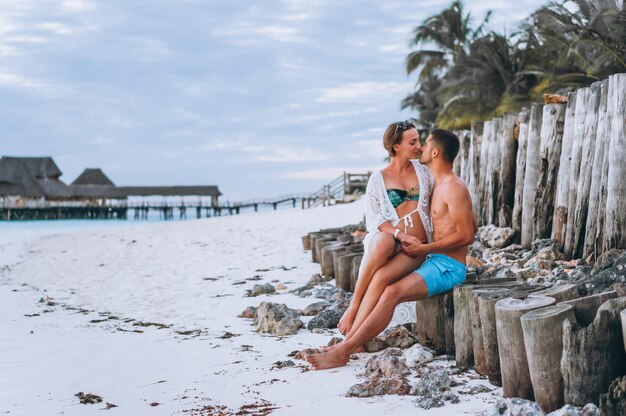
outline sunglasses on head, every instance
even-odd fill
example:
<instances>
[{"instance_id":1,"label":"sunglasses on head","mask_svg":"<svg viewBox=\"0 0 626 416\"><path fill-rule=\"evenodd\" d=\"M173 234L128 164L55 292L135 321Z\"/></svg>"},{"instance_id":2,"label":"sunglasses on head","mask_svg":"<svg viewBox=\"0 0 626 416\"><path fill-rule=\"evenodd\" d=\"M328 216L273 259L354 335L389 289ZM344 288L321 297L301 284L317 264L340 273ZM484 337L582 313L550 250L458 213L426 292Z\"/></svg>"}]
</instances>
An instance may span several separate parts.
<instances>
[{"instance_id":1,"label":"sunglasses on head","mask_svg":"<svg viewBox=\"0 0 626 416\"><path fill-rule=\"evenodd\" d=\"M407 130L411 128L415 128L415 127L411 121L406 120L404 121L400 121L395 123L396 125L396 127L394 131L394 136L395 136L398 130L403 131Z\"/></svg>"}]
</instances>

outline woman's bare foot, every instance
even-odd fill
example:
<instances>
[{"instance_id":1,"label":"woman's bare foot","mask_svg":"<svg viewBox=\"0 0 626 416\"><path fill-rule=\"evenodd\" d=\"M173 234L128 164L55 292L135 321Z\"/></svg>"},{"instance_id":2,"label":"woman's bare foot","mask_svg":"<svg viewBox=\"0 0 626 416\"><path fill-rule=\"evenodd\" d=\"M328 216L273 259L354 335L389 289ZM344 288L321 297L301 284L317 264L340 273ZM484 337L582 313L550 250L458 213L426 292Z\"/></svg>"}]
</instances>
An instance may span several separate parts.
<instances>
[{"instance_id":1,"label":"woman's bare foot","mask_svg":"<svg viewBox=\"0 0 626 416\"><path fill-rule=\"evenodd\" d=\"M354 321L356 317L356 314L359 308L355 308L351 304L344 313L337 326L340 332L344 335L348 333L351 329Z\"/></svg>"},{"instance_id":2,"label":"woman's bare foot","mask_svg":"<svg viewBox=\"0 0 626 416\"><path fill-rule=\"evenodd\" d=\"M306 359L313 368L315 370L320 370L334 368L344 366L348 363L350 357L350 353L345 353L343 348L335 348L334 350L327 352L319 354L315 354L307 356Z\"/></svg>"},{"instance_id":3,"label":"woman's bare foot","mask_svg":"<svg viewBox=\"0 0 626 416\"><path fill-rule=\"evenodd\" d=\"M341 346L347 339L345 340L340 342L334 345L330 346L325 346L320 348L324 353L332 351L337 348ZM365 352L365 348L362 346L351 352L354 353L360 353Z\"/></svg>"}]
</instances>

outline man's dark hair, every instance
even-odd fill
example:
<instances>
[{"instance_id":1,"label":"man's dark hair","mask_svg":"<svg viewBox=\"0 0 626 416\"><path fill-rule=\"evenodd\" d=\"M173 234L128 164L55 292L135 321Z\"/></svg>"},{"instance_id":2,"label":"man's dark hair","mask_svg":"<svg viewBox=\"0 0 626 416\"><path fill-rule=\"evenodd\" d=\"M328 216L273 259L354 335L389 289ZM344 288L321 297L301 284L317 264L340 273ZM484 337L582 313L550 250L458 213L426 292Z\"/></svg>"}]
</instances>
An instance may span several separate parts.
<instances>
[{"instance_id":1,"label":"man's dark hair","mask_svg":"<svg viewBox=\"0 0 626 416\"><path fill-rule=\"evenodd\" d=\"M444 158L451 163L453 163L456 156L457 156L460 146L460 142L458 137L453 133L449 131L441 129L434 129L430 134L433 140L442 151Z\"/></svg>"}]
</instances>

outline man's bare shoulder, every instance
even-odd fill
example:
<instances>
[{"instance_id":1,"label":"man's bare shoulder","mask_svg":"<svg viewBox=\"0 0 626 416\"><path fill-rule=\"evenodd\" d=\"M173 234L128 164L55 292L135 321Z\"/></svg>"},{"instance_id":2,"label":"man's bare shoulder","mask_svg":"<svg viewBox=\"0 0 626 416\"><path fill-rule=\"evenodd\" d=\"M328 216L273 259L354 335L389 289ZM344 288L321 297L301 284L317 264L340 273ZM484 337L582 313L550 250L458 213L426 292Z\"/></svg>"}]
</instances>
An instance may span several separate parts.
<instances>
[{"instance_id":1,"label":"man's bare shoulder","mask_svg":"<svg viewBox=\"0 0 626 416\"><path fill-rule=\"evenodd\" d=\"M446 183L441 186L441 190L440 194L445 198L449 200L453 200L459 198L465 198L468 194L468 190L466 184L459 178L455 176Z\"/></svg>"}]
</instances>

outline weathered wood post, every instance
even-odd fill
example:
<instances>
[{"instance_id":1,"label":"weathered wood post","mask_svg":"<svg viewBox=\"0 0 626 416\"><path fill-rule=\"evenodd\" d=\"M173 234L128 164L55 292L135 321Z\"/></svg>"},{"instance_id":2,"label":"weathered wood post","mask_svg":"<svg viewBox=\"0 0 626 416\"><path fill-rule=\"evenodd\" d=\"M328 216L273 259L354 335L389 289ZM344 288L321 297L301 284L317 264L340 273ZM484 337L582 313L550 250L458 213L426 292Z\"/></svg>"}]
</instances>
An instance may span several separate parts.
<instances>
[{"instance_id":1,"label":"weathered wood post","mask_svg":"<svg viewBox=\"0 0 626 416\"><path fill-rule=\"evenodd\" d=\"M504 398L517 397L533 400L532 384L529 372L520 317L527 312L555 304L555 299L547 297L535 297L521 300L509 298L503 299L497 302L495 307L497 336Z\"/></svg>"},{"instance_id":2,"label":"weathered wood post","mask_svg":"<svg viewBox=\"0 0 626 416\"><path fill-rule=\"evenodd\" d=\"M469 161L469 150L471 146L471 138L469 130L461 130L459 136L460 142L460 146L458 158L460 158L459 162L455 162L455 166L458 163L460 172L460 177L467 185L468 181L469 167L468 169Z\"/></svg>"},{"instance_id":3,"label":"weathered wood post","mask_svg":"<svg viewBox=\"0 0 626 416\"><path fill-rule=\"evenodd\" d=\"M602 188L606 189L606 182L602 182L605 169L604 163L605 155L608 149L609 141L608 133L612 127L606 122L611 119L607 115L608 79L599 83L599 99L597 123L593 161L593 165L591 169L591 178L588 201L589 203L587 217L585 221L586 225L584 244L582 252L583 257L586 258L592 254L597 258L602 250L602 235L603 229L605 208L602 196ZM607 161L606 171L608 174L608 159ZM599 224L603 226L598 228Z\"/></svg>"},{"instance_id":4,"label":"weathered wood post","mask_svg":"<svg viewBox=\"0 0 626 416\"><path fill-rule=\"evenodd\" d=\"M484 341L480 310L480 304L479 300L480 296L495 295L507 290L506 288L490 287L485 288L479 288L471 291L470 306L470 312L472 327L472 344L475 370L479 374L483 375L487 374L487 366L486 362Z\"/></svg>"},{"instance_id":5,"label":"weathered wood post","mask_svg":"<svg viewBox=\"0 0 626 416\"><path fill-rule=\"evenodd\" d=\"M529 297L546 296L554 298L556 302L561 302L579 298L578 297L578 289L577 285L573 284L564 284L560 285L556 285L550 288L549 288L535 292L529 295Z\"/></svg>"},{"instance_id":6,"label":"weathered wood post","mask_svg":"<svg viewBox=\"0 0 626 416\"><path fill-rule=\"evenodd\" d=\"M335 266L335 278L337 287L338 287L346 291L351 291L352 280L351 271L353 260L356 257L362 257L362 253L356 253L347 251L341 255L336 256L334 260Z\"/></svg>"},{"instance_id":7,"label":"weathered wood post","mask_svg":"<svg viewBox=\"0 0 626 416\"><path fill-rule=\"evenodd\" d=\"M533 203L532 213L533 217L533 239L540 238L549 238L551 234L551 230L554 205L554 196L557 180L558 166L561 150L561 143L563 132L565 108L565 104L549 104L544 106L543 111L541 134L541 142L539 154L535 155L540 161L540 170L537 185L536 197Z\"/></svg>"},{"instance_id":8,"label":"weathered wood post","mask_svg":"<svg viewBox=\"0 0 626 416\"><path fill-rule=\"evenodd\" d=\"M567 218L565 233L564 250L564 254L570 259L575 249L573 245L575 237L574 214L577 197L576 192L578 187L582 157L585 128L586 110L589 104L591 93L591 88L582 88L577 91L573 139L572 148L569 180Z\"/></svg>"},{"instance_id":9,"label":"weathered wood post","mask_svg":"<svg viewBox=\"0 0 626 416\"><path fill-rule=\"evenodd\" d=\"M570 324L567 320L563 324L563 355L561 361L561 370L563 377L565 402L578 406L591 402L598 404L600 395L606 392L611 382L620 375L626 374L626 354L624 350L620 318L620 313L626 306L626 297L606 301L599 309L593 322L588 327L583 327L578 324Z\"/></svg>"},{"instance_id":10,"label":"weathered wood post","mask_svg":"<svg viewBox=\"0 0 626 416\"><path fill-rule=\"evenodd\" d=\"M354 292L357 280L358 280L359 272L361 263L363 258L363 254L361 254L353 257L350 270L350 292Z\"/></svg>"},{"instance_id":11,"label":"weathered wood post","mask_svg":"<svg viewBox=\"0 0 626 416\"><path fill-rule=\"evenodd\" d=\"M518 239L520 236L522 219L523 203L523 194L524 178L526 170L527 151L528 143L527 144L529 125L529 110L525 108L519 113L518 120L518 147L516 164L514 204L512 219L512 227L515 231Z\"/></svg>"},{"instance_id":12,"label":"weathered wood post","mask_svg":"<svg viewBox=\"0 0 626 416\"><path fill-rule=\"evenodd\" d=\"M541 144L541 122L543 109L543 105L535 103L532 106L530 115L527 146L526 170L524 178L523 197L523 205L521 229L521 243L523 247L529 248L534 239L533 232L533 207L537 192L537 182L539 178L540 170L540 159L537 154Z\"/></svg>"},{"instance_id":13,"label":"weathered wood post","mask_svg":"<svg viewBox=\"0 0 626 416\"><path fill-rule=\"evenodd\" d=\"M416 302L416 313L417 317L416 330L416 336L420 344L430 346L439 354L443 354L454 355L455 346L454 343L454 317L453 292L447 292L442 294Z\"/></svg>"},{"instance_id":14,"label":"weathered wood post","mask_svg":"<svg viewBox=\"0 0 626 416\"><path fill-rule=\"evenodd\" d=\"M514 202L516 161L516 157L518 148L518 144L515 138L515 126L517 119L517 114L505 113L502 120L502 134L499 140L500 153L499 182L497 205L498 213L498 225L501 227L512 227L512 214Z\"/></svg>"},{"instance_id":15,"label":"weathered wood post","mask_svg":"<svg viewBox=\"0 0 626 416\"><path fill-rule=\"evenodd\" d=\"M493 224L498 225L498 195L500 179L501 149L499 143L502 139L502 118L494 118L491 122L491 133L489 151L487 163L487 171L485 189L486 215L486 224Z\"/></svg>"},{"instance_id":16,"label":"weathered wood post","mask_svg":"<svg viewBox=\"0 0 626 416\"><path fill-rule=\"evenodd\" d=\"M491 142L493 138L492 131L492 121L486 121L483 126L483 138L481 146L480 163L481 164L480 171L480 182L478 188L480 203L479 202L480 212L475 213L481 225L485 225L491 223L487 219L487 209L486 193L488 170L488 161L490 157L490 152Z\"/></svg>"},{"instance_id":17,"label":"weathered wood post","mask_svg":"<svg viewBox=\"0 0 626 416\"><path fill-rule=\"evenodd\" d=\"M584 297L565 301L561 303L571 305L574 311L577 323L582 326L587 326L592 323L600 306L609 300L617 298L617 293L614 291L611 291Z\"/></svg>"},{"instance_id":18,"label":"weathered wood post","mask_svg":"<svg viewBox=\"0 0 626 416\"><path fill-rule=\"evenodd\" d=\"M571 305L561 304L535 310L522 315L521 321L528 364L535 401L539 404L544 412L551 412L563 406L564 402L563 382L560 369L560 365L563 347L562 332L564 319L574 324L575 320L573 309Z\"/></svg>"},{"instance_id":19,"label":"weathered wood post","mask_svg":"<svg viewBox=\"0 0 626 416\"><path fill-rule=\"evenodd\" d=\"M611 135L609 147L609 164L605 221L605 228L603 242L604 251L616 247L626 247L626 210L623 205L626 200L626 154L625 138L626 134L626 100L624 92L626 88L626 73L609 76L609 85L608 90L610 107L606 106L611 112Z\"/></svg>"},{"instance_id":20,"label":"weathered wood post","mask_svg":"<svg viewBox=\"0 0 626 416\"><path fill-rule=\"evenodd\" d=\"M480 224L480 212L481 208L480 203L480 165L481 161L480 157L481 153L481 148L483 137L483 122L471 122L470 145L468 156L468 187L472 200L473 210Z\"/></svg>"},{"instance_id":21,"label":"weathered wood post","mask_svg":"<svg viewBox=\"0 0 626 416\"><path fill-rule=\"evenodd\" d=\"M566 240L566 255L568 244L571 251L571 257L575 258L581 256L585 238L586 223L589 201L589 196L592 172L594 161L597 128L598 122L598 111L601 93L601 82L596 82L591 85L586 111L585 122L585 127L582 146L583 146L578 185L576 189L576 201L573 213L573 227L571 241Z\"/></svg>"}]
</instances>

